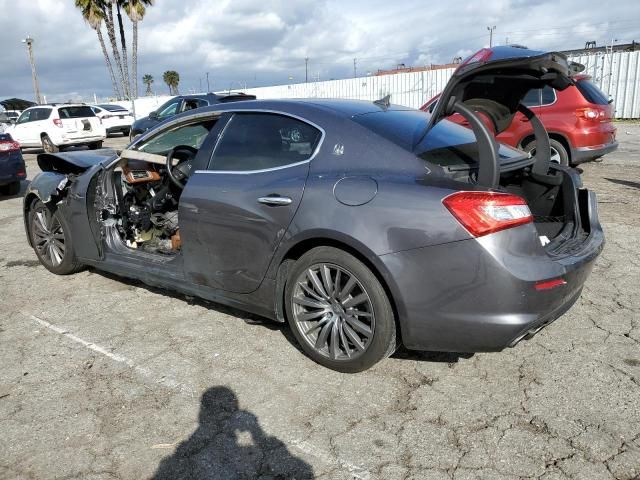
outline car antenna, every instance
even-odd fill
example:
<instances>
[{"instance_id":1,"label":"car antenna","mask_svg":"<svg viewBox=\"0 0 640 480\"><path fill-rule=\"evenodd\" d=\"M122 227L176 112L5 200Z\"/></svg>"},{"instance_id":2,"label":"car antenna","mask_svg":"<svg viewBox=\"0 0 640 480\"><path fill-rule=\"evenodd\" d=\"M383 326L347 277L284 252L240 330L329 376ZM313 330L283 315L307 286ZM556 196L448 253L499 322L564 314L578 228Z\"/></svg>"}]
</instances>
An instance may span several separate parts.
<instances>
[{"instance_id":1,"label":"car antenna","mask_svg":"<svg viewBox=\"0 0 640 480\"><path fill-rule=\"evenodd\" d=\"M389 94L384 97L373 102L375 104L382 107L385 110L389 109L390 103L391 94Z\"/></svg>"}]
</instances>

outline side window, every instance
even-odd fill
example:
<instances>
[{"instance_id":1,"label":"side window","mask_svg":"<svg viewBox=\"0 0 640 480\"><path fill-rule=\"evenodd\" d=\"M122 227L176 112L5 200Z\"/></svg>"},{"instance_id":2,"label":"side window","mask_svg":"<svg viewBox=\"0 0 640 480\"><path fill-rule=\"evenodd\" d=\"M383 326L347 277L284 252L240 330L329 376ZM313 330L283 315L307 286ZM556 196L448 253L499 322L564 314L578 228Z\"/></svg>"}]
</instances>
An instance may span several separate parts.
<instances>
[{"instance_id":1,"label":"side window","mask_svg":"<svg viewBox=\"0 0 640 480\"><path fill-rule=\"evenodd\" d=\"M31 121L38 121L45 120L49 118L51 113L51 109L45 108L38 108L33 110L33 115L32 113Z\"/></svg>"},{"instance_id":2,"label":"side window","mask_svg":"<svg viewBox=\"0 0 640 480\"><path fill-rule=\"evenodd\" d=\"M32 116L33 110L27 110L22 113L18 119L16 123L18 124L22 124L27 123L31 121L33 121Z\"/></svg>"},{"instance_id":3,"label":"side window","mask_svg":"<svg viewBox=\"0 0 640 480\"><path fill-rule=\"evenodd\" d=\"M204 122L194 123L180 126L158 134L134 149L143 152L165 156L173 148L180 145L188 146L198 150L203 143L217 119L212 119Z\"/></svg>"},{"instance_id":4,"label":"side window","mask_svg":"<svg viewBox=\"0 0 640 480\"><path fill-rule=\"evenodd\" d=\"M310 159L319 144L322 134L318 129L304 122L284 115L263 113L236 113L227 126L221 139L215 149L210 167L213 171L248 171L269 169L293 164Z\"/></svg>"},{"instance_id":5,"label":"side window","mask_svg":"<svg viewBox=\"0 0 640 480\"><path fill-rule=\"evenodd\" d=\"M194 99L185 99L184 104L181 110L182 111L186 111L203 107L208 106L208 102L204 100L200 99Z\"/></svg>"},{"instance_id":6,"label":"side window","mask_svg":"<svg viewBox=\"0 0 640 480\"><path fill-rule=\"evenodd\" d=\"M544 105L548 105L554 103L556 98L555 90L550 86L546 86L542 89L541 96L541 104Z\"/></svg>"},{"instance_id":7,"label":"side window","mask_svg":"<svg viewBox=\"0 0 640 480\"><path fill-rule=\"evenodd\" d=\"M540 106L540 93L541 93L540 89L530 89L527 93L522 101L523 104L528 107L535 107Z\"/></svg>"},{"instance_id":8,"label":"side window","mask_svg":"<svg viewBox=\"0 0 640 480\"><path fill-rule=\"evenodd\" d=\"M182 101L183 100L179 99L174 102L173 102L166 106L163 110L158 113L158 118L161 119L165 119L176 114L178 112L178 108Z\"/></svg>"}]
</instances>

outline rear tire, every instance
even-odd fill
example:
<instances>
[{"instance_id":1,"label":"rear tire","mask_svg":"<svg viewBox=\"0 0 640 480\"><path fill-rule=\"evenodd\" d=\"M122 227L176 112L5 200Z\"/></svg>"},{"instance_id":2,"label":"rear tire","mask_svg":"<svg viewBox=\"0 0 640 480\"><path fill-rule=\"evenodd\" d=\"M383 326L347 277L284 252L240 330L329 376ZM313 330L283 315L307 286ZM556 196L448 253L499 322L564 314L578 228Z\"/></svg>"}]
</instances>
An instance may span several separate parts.
<instances>
[{"instance_id":1,"label":"rear tire","mask_svg":"<svg viewBox=\"0 0 640 480\"><path fill-rule=\"evenodd\" d=\"M35 252L40 262L51 272L58 275L65 275L75 273L81 269L82 265L76 258L70 231L69 225L64 217L57 209L49 207L36 199L31 206L29 213L29 235Z\"/></svg>"},{"instance_id":2,"label":"rear tire","mask_svg":"<svg viewBox=\"0 0 640 480\"><path fill-rule=\"evenodd\" d=\"M91 150L101 149L103 146L103 142L101 141L97 141L99 142L94 142L90 144L88 144L88 148Z\"/></svg>"},{"instance_id":3,"label":"rear tire","mask_svg":"<svg viewBox=\"0 0 640 480\"><path fill-rule=\"evenodd\" d=\"M562 143L554 139L549 139L550 143L551 153L551 161L559 164L565 166L569 166L569 155L566 149ZM531 153L535 154L536 143L535 140L528 143L524 148L525 151Z\"/></svg>"},{"instance_id":4,"label":"rear tire","mask_svg":"<svg viewBox=\"0 0 640 480\"><path fill-rule=\"evenodd\" d=\"M41 138L43 150L47 153L55 153L59 152L59 147L56 146L51 140L49 136L45 134Z\"/></svg>"},{"instance_id":5,"label":"rear tire","mask_svg":"<svg viewBox=\"0 0 640 480\"><path fill-rule=\"evenodd\" d=\"M395 352L397 344L395 316L386 292L377 278L368 267L355 257L341 250L330 247L318 247L311 250L298 259L292 267L285 288L285 304L287 319L295 337L306 354L316 362L328 368L345 373L354 373L364 371Z\"/></svg>"}]
</instances>

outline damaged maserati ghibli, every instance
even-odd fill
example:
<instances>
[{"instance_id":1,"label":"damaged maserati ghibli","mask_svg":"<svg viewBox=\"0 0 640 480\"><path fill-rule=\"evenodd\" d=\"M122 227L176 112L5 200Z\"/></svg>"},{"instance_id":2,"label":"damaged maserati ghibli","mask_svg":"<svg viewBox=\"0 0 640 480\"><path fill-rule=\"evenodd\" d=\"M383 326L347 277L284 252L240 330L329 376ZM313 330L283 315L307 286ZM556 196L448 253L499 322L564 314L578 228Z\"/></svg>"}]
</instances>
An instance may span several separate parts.
<instances>
[{"instance_id":1,"label":"damaged maserati ghibli","mask_svg":"<svg viewBox=\"0 0 640 480\"><path fill-rule=\"evenodd\" d=\"M520 102L530 89L546 86L561 90L573 84L572 75L582 69L561 54L506 47L481 50L460 65L431 113L390 104L388 97L375 102L339 100L260 100L218 105L181 114L140 137L124 151L103 150L41 154L38 159L41 170L25 194L24 215L28 239L41 263L54 274L69 274L88 266L234 307L288 324L302 348L314 361L341 372L357 372L369 368L404 344L408 349L464 352L499 351L531 336L563 314L575 303L604 243L594 193L584 188L576 170L550 161L549 138L537 116ZM497 133L507 128L517 111L530 120L538 146L534 156L497 142L487 126L489 120ZM456 112L470 124L470 130L445 119Z\"/></svg>"}]
</instances>

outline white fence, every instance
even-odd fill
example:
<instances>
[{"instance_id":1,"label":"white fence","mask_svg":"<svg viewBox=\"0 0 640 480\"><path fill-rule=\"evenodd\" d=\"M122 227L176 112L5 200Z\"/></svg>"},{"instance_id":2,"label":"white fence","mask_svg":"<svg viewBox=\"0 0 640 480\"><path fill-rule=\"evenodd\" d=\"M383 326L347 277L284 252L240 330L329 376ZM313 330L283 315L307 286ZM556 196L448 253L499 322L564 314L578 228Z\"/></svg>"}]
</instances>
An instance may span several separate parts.
<instances>
[{"instance_id":1,"label":"white fence","mask_svg":"<svg viewBox=\"0 0 640 480\"><path fill-rule=\"evenodd\" d=\"M392 103L418 108L443 89L453 72L453 68L426 71L328 81L291 84L248 89L244 91L261 99L288 98L338 98L357 99L373 101L390 93ZM571 57L571 59L586 66L585 72L591 75L595 83L607 94L614 98L617 118L640 118L640 51L633 52L616 52L612 54L594 54ZM162 96L136 99L136 114L138 118L146 115L169 98ZM130 109L130 102L116 102Z\"/></svg>"},{"instance_id":2,"label":"white fence","mask_svg":"<svg viewBox=\"0 0 640 480\"><path fill-rule=\"evenodd\" d=\"M275 86L249 89L245 92L255 95L259 98L346 98L368 100L375 100L391 94L392 103L418 108L443 89L453 72L453 68L428 71L320 82ZM571 59L586 66L585 72L592 76L595 83L607 94L614 98L617 118L640 118L640 51L633 52L616 52L612 54L596 54L571 57Z\"/></svg>"}]
</instances>

